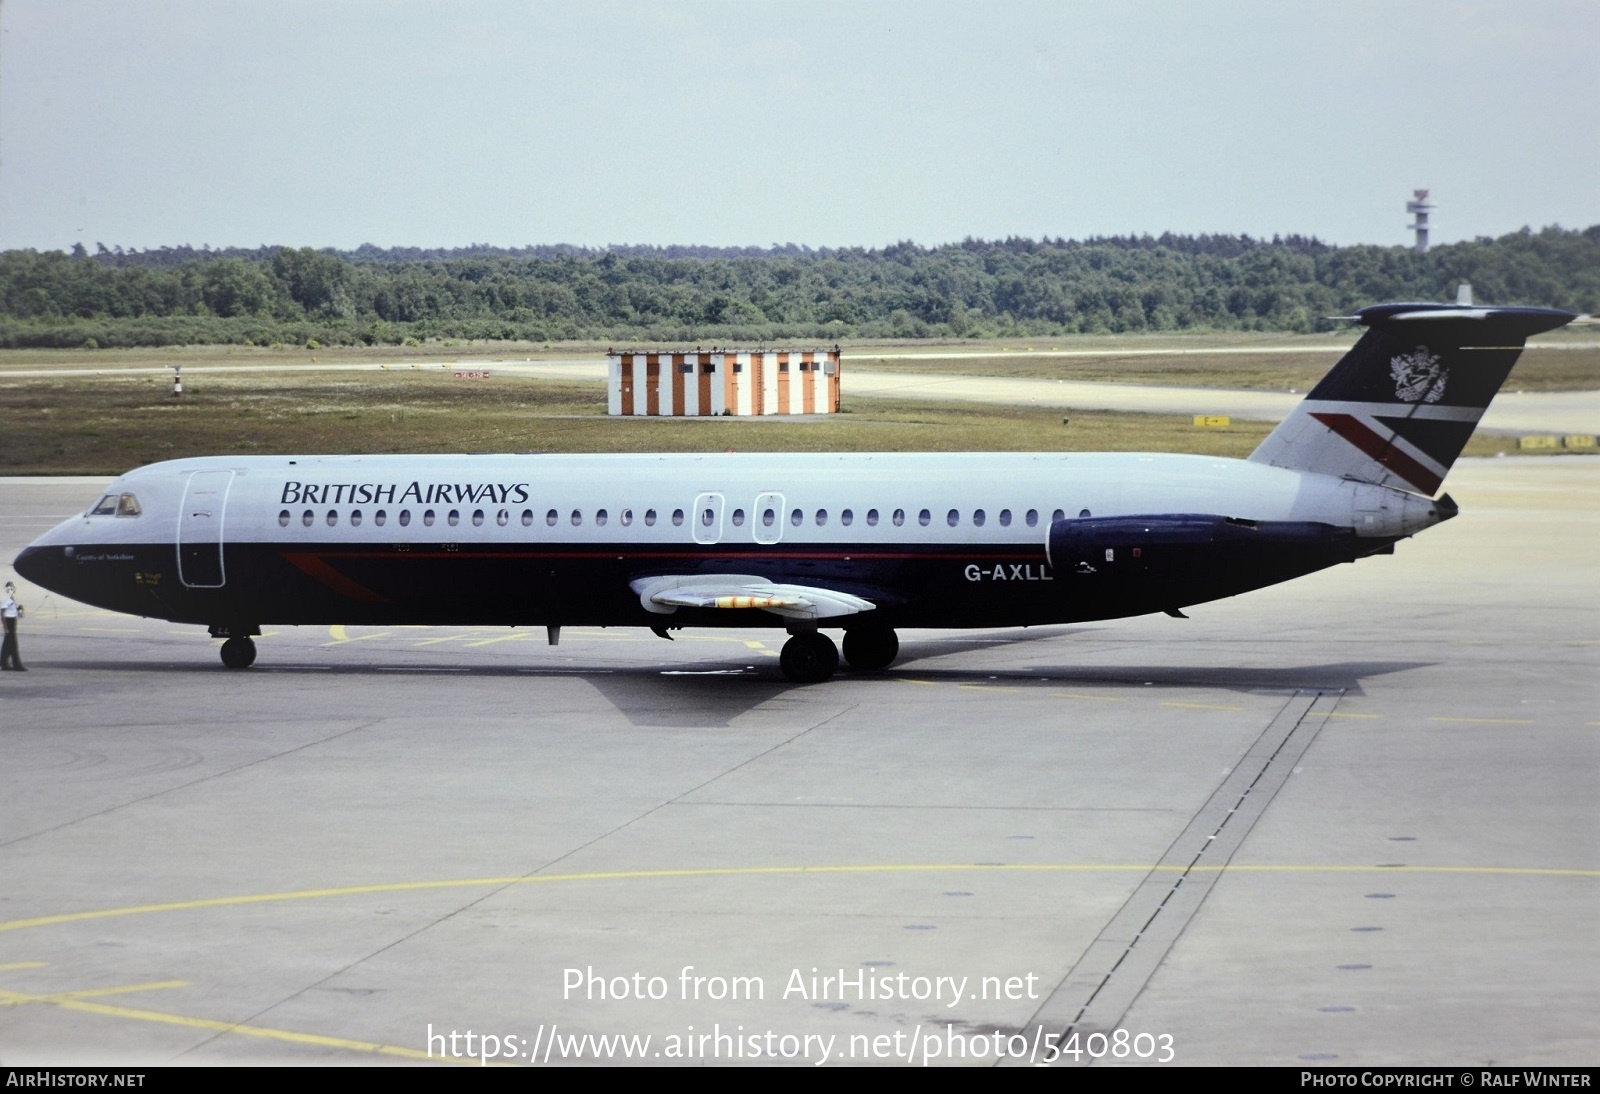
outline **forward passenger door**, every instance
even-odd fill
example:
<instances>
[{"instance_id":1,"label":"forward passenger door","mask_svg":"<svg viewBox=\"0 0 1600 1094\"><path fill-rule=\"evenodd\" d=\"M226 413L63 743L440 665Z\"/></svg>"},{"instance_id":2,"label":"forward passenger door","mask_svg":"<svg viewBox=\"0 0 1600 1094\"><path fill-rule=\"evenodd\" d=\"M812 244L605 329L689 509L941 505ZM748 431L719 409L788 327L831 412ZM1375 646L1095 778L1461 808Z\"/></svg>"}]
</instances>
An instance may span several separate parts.
<instances>
[{"instance_id":1,"label":"forward passenger door","mask_svg":"<svg viewBox=\"0 0 1600 1094\"><path fill-rule=\"evenodd\" d=\"M185 586L196 588L218 588L225 584L223 560L224 520L226 503L234 472L230 470L193 472L186 486L177 532L178 577Z\"/></svg>"}]
</instances>

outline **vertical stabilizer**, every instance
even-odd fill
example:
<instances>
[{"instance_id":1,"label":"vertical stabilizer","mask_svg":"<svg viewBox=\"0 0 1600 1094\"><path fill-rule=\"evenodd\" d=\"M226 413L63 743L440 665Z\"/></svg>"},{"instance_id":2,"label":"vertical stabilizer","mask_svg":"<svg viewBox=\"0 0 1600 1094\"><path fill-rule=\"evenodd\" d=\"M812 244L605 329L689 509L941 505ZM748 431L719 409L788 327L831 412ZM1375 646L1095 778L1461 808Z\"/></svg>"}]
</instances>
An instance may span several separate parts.
<instances>
[{"instance_id":1,"label":"vertical stabilizer","mask_svg":"<svg viewBox=\"0 0 1600 1094\"><path fill-rule=\"evenodd\" d=\"M1363 309L1355 318L1370 329L1249 457L1251 461L1433 495L1507 376L1529 336L1565 325L1576 316L1554 309L1425 303L1380 305Z\"/></svg>"}]
</instances>

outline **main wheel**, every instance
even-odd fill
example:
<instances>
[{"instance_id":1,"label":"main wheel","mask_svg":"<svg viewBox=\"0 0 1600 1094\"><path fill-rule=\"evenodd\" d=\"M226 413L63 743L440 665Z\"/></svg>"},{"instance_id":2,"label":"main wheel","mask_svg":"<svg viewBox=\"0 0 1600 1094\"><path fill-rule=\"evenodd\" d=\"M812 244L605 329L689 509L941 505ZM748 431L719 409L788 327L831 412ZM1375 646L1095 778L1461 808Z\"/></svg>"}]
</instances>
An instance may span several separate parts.
<instances>
[{"instance_id":1,"label":"main wheel","mask_svg":"<svg viewBox=\"0 0 1600 1094\"><path fill-rule=\"evenodd\" d=\"M230 669L246 669L255 662L257 652L253 640L246 636L235 636L226 640L221 647L220 651L222 663Z\"/></svg>"},{"instance_id":2,"label":"main wheel","mask_svg":"<svg viewBox=\"0 0 1600 1094\"><path fill-rule=\"evenodd\" d=\"M793 635L783 647L780 654L780 667L786 678L797 683L814 683L826 681L834 674L838 664L838 650L832 640L825 635L814 632Z\"/></svg>"},{"instance_id":3,"label":"main wheel","mask_svg":"<svg viewBox=\"0 0 1600 1094\"><path fill-rule=\"evenodd\" d=\"M888 667L897 657L899 645L894 629L883 627L858 627L846 630L843 639L843 656L852 668L859 671L877 671Z\"/></svg>"}]
</instances>

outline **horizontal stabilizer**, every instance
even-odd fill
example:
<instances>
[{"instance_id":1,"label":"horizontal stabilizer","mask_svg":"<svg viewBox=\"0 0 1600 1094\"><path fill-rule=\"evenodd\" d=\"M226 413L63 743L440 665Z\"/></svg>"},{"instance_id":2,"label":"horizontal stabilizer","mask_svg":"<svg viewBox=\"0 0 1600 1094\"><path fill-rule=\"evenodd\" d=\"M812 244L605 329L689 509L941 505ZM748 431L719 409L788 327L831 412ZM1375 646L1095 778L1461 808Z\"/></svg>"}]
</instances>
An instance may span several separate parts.
<instances>
[{"instance_id":1,"label":"horizontal stabilizer","mask_svg":"<svg viewBox=\"0 0 1600 1094\"><path fill-rule=\"evenodd\" d=\"M630 583L646 610L659 614L669 614L681 607L717 609L761 609L787 618L813 620L850 615L874 609L872 602L851 594L810 586L774 583L760 576L720 574L701 575L671 575L637 580Z\"/></svg>"}]
</instances>

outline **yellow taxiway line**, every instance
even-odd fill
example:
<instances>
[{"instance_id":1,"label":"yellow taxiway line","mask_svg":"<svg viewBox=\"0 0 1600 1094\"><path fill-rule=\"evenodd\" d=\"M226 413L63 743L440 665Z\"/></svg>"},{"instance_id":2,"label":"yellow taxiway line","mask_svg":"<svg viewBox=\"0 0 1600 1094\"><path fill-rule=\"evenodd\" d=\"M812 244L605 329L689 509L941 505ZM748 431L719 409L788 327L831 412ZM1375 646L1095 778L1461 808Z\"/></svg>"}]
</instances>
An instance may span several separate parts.
<instances>
[{"instance_id":1,"label":"yellow taxiway line","mask_svg":"<svg viewBox=\"0 0 1600 1094\"><path fill-rule=\"evenodd\" d=\"M858 874L1000 872L1066 873L1119 872L1154 872L1210 870L1240 873L1398 873L1519 877L1575 877L1600 878L1600 869L1542 867L1237 864L1218 866L1167 866L1151 864L1000 864L950 863L654 869L405 882L239 895L56 914L0 922L0 933L77 922L181 911L374 894L478 887L495 888L518 885L660 879Z\"/></svg>"}]
</instances>

